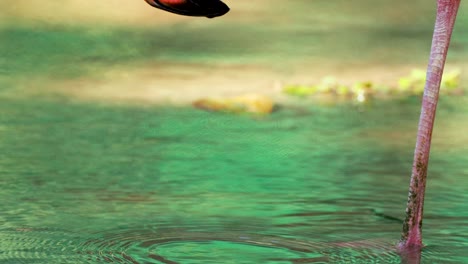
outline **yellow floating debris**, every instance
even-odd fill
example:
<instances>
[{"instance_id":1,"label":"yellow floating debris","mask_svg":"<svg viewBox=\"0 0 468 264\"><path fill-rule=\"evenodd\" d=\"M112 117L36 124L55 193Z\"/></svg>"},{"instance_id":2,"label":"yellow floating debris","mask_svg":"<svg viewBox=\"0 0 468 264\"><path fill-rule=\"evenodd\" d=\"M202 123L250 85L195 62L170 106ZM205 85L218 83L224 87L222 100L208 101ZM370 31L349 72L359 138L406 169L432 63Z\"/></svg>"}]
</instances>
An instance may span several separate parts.
<instances>
[{"instance_id":1,"label":"yellow floating debris","mask_svg":"<svg viewBox=\"0 0 468 264\"><path fill-rule=\"evenodd\" d=\"M298 85L286 85L283 89L283 93L290 95L304 98L313 96L320 99L325 95L330 96L337 100L355 100L362 103L371 98L386 98L400 96L420 96L423 94L426 81L426 71L422 69L414 69L408 76L400 77L396 85L388 86L370 81L358 81L351 86L338 82L336 78L332 76L328 76L322 79L319 84L307 85L300 84ZM463 94L463 90L461 84L461 69L454 69L443 74L440 90L442 94L459 95Z\"/></svg>"},{"instance_id":2,"label":"yellow floating debris","mask_svg":"<svg viewBox=\"0 0 468 264\"><path fill-rule=\"evenodd\" d=\"M296 85L288 85L283 88L283 92L290 95L301 97L307 97L307 96L316 94L318 91L318 87L316 86Z\"/></svg>"},{"instance_id":3,"label":"yellow floating debris","mask_svg":"<svg viewBox=\"0 0 468 264\"><path fill-rule=\"evenodd\" d=\"M208 98L200 99L194 102L193 106L197 108L209 111L215 111L233 113L240 114L244 113L257 114L269 114L273 111L274 107L274 103L269 97L261 95L252 94L250 95L246 95L228 98Z\"/></svg>"},{"instance_id":4,"label":"yellow floating debris","mask_svg":"<svg viewBox=\"0 0 468 264\"><path fill-rule=\"evenodd\" d=\"M453 70L445 73L442 78L441 89L442 92L445 93L458 95L462 93L462 89L460 84L461 78L461 70L459 69L455 69Z\"/></svg>"},{"instance_id":5,"label":"yellow floating debris","mask_svg":"<svg viewBox=\"0 0 468 264\"><path fill-rule=\"evenodd\" d=\"M398 86L398 91L401 93L409 93L417 95L422 95L424 91L424 88L426 80L426 72L421 69L414 69L409 76L403 77L399 79ZM441 90L441 93L450 94L457 94L461 92L460 82L461 74L461 69L454 69L443 74L440 90Z\"/></svg>"},{"instance_id":6,"label":"yellow floating debris","mask_svg":"<svg viewBox=\"0 0 468 264\"><path fill-rule=\"evenodd\" d=\"M424 89L426 78L426 73L424 70L420 69L413 69L409 76L406 76L399 79L398 83L398 87L397 89L399 94L407 94L422 95L424 91Z\"/></svg>"}]
</instances>

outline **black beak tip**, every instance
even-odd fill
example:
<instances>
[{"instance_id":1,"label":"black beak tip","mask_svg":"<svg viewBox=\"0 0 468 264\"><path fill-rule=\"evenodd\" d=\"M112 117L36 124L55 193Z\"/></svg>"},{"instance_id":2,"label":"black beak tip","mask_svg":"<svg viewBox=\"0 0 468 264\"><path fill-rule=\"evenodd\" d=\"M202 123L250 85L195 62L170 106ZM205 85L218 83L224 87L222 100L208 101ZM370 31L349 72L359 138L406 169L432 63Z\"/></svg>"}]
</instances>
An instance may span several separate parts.
<instances>
[{"instance_id":1,"label":"black beak tip","mask_svg":"<svg viewBox=\"0 0 468 264\"><path fill-rule=\"evenodd\" d=\"M216 11L217 12L209 13L205 16L208 18L213 18L225 15L227 13L231 10L230 9L227 5L222 2L220 2L220 6L216 9Z\"/></svg>"}]
</instances>

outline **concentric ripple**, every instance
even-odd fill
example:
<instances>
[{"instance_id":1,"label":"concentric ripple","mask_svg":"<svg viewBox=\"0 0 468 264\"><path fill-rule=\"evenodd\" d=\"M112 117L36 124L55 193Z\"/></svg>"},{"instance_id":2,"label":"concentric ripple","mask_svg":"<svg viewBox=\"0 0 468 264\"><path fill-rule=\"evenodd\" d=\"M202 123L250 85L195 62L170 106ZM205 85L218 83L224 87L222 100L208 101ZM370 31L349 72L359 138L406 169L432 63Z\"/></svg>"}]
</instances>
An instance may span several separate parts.
<instances>
[{"instance_id":1,"label":"concentric ripple","mask_svg":"<svg viewBox=\"0 0 468 264\"><path fill-rule=\"evenodd\" d=\"M371 263L401 263L400 256L396 253L394 245L388 242L368 241L337 243L324 243L299 240L268 235L248 234L237 232L207 233L175 229L171 230L131 230L117 233L97 234L95 239L89 240L80 245L79 253L87 255L89 259L97 262L102 261L120 263L258 263Z\"/></svg>"},{"instance_id":2,"label":"concentric ripple","mask_svg":"<svg viewBox=\"0 0 468 264\"><path fill-rule=\"evenodd\" d=\"M0 263L51 263L128 263L132 264L155 263L171 264L184 263L291 263L388 263L414 264L431 263L435 260L439 260L443 263L461 263L452 255L460 255L464 249L463 245L448 252L445 247L430 245L426 247L420 252L408 252L404 254L399 254L395 247L394 241L374 239L367 240L340 242L324 242L308 241L274 235L250 234L239 232L202 232L188 230L184 228L156 229L149 228L129 230L114 230L91 234L84 232L69 232L61 230L48 229L16 228L18 229L0 230Z\"/></svg>"},{"instance_id":3,"label":"concentric ripple","mask_svg":"<svg viewBox=\"0 0 468 264\"><path fill-rule=\"evenodd\" d=\"M48 229L18 228L16 229L0 230L0 263L32 263L36 264L41 263L75 263L80 262L80 257L75 253L79 245L80 237L75 234L58 230Z\"/></svg>"}]
</instances>

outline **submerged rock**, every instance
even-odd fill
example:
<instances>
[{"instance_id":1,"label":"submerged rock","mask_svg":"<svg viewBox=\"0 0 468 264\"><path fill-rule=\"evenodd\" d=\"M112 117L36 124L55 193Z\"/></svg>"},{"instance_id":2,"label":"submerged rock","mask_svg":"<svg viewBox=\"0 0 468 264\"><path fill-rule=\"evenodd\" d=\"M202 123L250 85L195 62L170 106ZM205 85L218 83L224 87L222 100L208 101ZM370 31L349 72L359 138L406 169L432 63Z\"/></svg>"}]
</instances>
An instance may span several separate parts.
<instances>
[{"instance_id":1,"label":"submerged rock","mask_svg":"<svg viewBox=\"0 0 468 264\"><path fill-rule=\"evenodd\" d=\"M223 112L233 113L238 114L246 113L255 114L268 114L272 113L274 108L275 104L272 99L266 96L254 94L249 95L244 95L235 97L225 98L204 98L193 102L193 106L199 109L210 111Z\"/></svg>"}]
</instances>

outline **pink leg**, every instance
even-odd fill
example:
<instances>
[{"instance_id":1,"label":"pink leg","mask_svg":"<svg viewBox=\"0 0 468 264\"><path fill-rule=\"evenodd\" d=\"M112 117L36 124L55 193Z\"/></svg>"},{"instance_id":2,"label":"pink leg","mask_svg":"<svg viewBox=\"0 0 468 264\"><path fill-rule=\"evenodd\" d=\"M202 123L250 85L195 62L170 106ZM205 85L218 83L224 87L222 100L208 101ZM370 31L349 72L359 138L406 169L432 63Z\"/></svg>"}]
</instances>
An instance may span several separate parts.
<instances>
[{"instance_id":1,"label":"pink leg","mask_svg":"<svg viewBox=\"0 0 468 264\"><path fill-rule=\"evenodd\" d=\"M431 139L438 99L441 80L451 36L460 2L460 0L437 0L437 15L429 63L427 73L427 78L423 98L416 145L414 156L413 166L406 212L406 218L404 222L401 240L399 245L400 249L413 249L422 247L422 225L424 196L426 184L427 169L429 158Z\"/></svg>"}]
</instances>

